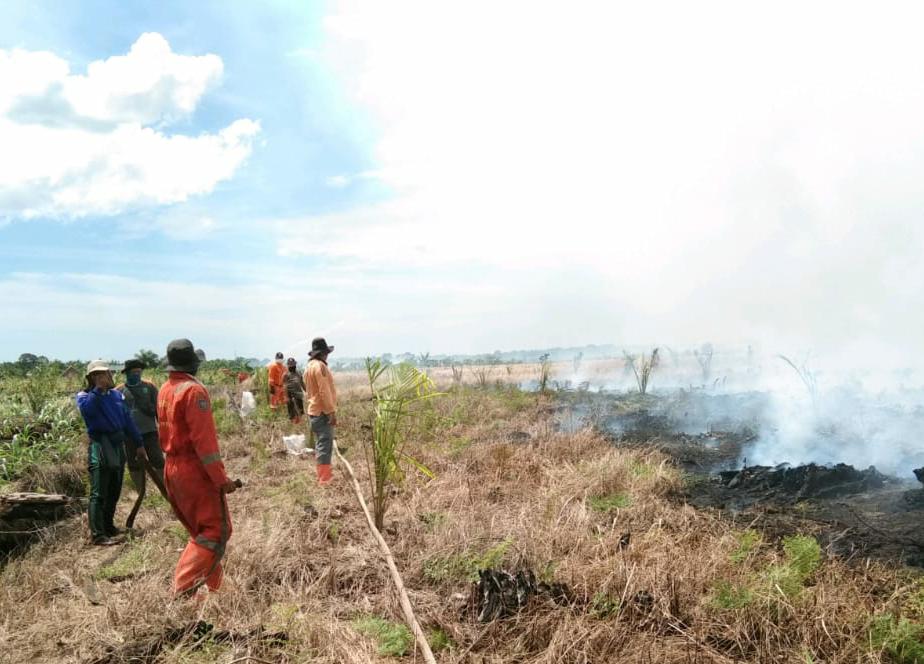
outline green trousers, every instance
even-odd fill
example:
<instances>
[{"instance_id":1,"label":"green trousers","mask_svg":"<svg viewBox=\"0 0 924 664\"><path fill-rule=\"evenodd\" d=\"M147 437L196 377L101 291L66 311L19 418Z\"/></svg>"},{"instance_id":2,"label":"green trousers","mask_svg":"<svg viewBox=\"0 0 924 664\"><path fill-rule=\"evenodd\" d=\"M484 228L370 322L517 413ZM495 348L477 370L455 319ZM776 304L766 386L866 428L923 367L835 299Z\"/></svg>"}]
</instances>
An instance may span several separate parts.
<instances>
[{"instance_id":1,"label":"green trousers","mask_svg":"<svg viewBox=\"0 0 924 664\"><path fill-rule=\"evenodd\" d=\"M88 511L89 525L93 539L113 535L116 530L114 519L116 507L121 491L126 458L121 437L116 440L106 437L91 439L88 449L88 468L91 486Z\"/></svg>"}]
</instances>

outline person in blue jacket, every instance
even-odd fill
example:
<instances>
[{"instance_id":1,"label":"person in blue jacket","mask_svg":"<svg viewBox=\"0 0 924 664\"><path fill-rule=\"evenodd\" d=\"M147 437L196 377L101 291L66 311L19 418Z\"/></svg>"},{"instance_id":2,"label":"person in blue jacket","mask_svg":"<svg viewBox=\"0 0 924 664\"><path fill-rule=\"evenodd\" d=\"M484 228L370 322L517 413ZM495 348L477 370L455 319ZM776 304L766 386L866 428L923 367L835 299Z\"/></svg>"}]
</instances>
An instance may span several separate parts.
<instances>
[{"instance_id":1,"label":"person in blue jacket","mask_svg":"<svg viewBox=\"0 0 924 664\"><path fill-rule=\"evenodd\" d=\"M87 385L76 397L77 405L87 427L89 440L88 453L88 466L91 488L88 512L88 519L93 545L111 545L116 543L112 538L122 533L114 524L115 510L121 491L126 459L125 441L128 437L134 444L134 452L139 460L147 459L142 437L125 404L123 395L115 389L112 373L107 363L101 360L96 360L88 364L86 375Z\"/></svg>"}]
</instances>

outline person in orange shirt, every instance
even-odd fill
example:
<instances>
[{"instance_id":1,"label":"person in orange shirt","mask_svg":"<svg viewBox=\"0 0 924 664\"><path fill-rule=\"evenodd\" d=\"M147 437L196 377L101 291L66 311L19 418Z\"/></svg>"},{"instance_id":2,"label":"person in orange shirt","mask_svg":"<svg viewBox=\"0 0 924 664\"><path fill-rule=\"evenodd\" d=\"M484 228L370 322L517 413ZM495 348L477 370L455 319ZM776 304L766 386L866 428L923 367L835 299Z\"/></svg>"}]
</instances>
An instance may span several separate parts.
<instances>
[{"instance_id":1,"label":"person in orange shirt","mask_svg":"<svg viewBox=\"0 0 924 664\"><path fill-rule=\"evenodd\" d=\"M305 373L304 380L307 389L308 403L307 410L310 421L311 430L317 438L315 448L318 481L322 486L332 481L331 459L333 448L334 428L337 424L336 412L337 398L333 377L327 364L327 359L334 347L328 346L324 338L314 338L312 342L312 348L308 355L310 359Z\"/></svg>"},{"instance_id":2,"label":"person in orange shirt","mask_svg":"<svg viewBox=\"0 0 924 664\"><path fill-rule=\"evenodd\" d=\"M203 384L195 378L201 359L189 339L176 339L167 346L167 354L169 378L158 393L157 416L161 445L166 455L165 482L169 500L177 517L186 529L190 538L177 564L174 579L174 591L177 595L195 592L203 583L213 592L220 587L222 579L221 560L232 531L225 495L234 492L238 484L230 481L220 455L209 395Z\"/></svg>"},{"instance_id":3,"label":"person in orange shirt","mask_svg":"<svg viewBox=\"0 0 924 664\"><path fill-rule=\"evenodd\" d=\"M283 362L284 357L282 352L277 352L274 361L268 365L268 379L270 395L270 408L275 411L279 405L286 405L287 401L286 392L284 385L284 379L286 372L286 368Z\"/></svg>"}]
</instances>

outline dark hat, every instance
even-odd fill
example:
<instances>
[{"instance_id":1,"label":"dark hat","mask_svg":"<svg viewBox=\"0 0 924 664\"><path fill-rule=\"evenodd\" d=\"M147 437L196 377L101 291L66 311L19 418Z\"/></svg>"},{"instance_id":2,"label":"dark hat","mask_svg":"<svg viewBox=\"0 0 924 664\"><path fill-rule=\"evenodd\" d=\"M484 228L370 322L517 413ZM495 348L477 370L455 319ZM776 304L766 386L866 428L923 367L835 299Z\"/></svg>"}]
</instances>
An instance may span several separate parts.
<instances>
[{"instance_id":1,"label":"dark hat","mask_svg":"<svg viewBox=\"0 0 924 664\"><path fill-rule=\"evenodd\" d=\"M311 349L307 355L312 358L322 354L327 354L334 351L334 346L328 346L324 338L314 338L311 343Z\"/></svg>"},{"instance_id":2,"label":"dark hat","mask_svg":"<svg viewBox=\"0 0 924 664\"><path fill-rule=\"evenodd\" d=\"M295 358L291 358L288 358L286 362L287 366L292 367L298 366L297 365Z\"/></svg>"},{"instance_id":3,"label":"dark hat","mask_svg":"<svg viewBox=\"0 0 924 664\"><path fill-rule=\"evenodd\" d=\"M283 359L284 357L283 353L281 352L277 352L275 355L275 359Z\"/></svg>"},{"instance_id":4,"label":"dark hat","mask_svg":"<svg viewBox=\"0 0 924 664\"><path fill-rule=\"evenodd\" d=\"M194 372L197 370L201 360L197 351L190 340L186 339L175 339L168 344L167 349L167 371Z\"/></svg>"},{"instance_id":5,"label":"dark hat","mask_svg":"<svg viewBox=\"0 0 924 664\"><path fill-rule=\"evenodd\" d=\"M126 374L131 371L137 369L145 370L146 364L142 361L136 358L131 358L133 359L126 360L123 367L121 373Z\"/></svg>"}]
</instances>

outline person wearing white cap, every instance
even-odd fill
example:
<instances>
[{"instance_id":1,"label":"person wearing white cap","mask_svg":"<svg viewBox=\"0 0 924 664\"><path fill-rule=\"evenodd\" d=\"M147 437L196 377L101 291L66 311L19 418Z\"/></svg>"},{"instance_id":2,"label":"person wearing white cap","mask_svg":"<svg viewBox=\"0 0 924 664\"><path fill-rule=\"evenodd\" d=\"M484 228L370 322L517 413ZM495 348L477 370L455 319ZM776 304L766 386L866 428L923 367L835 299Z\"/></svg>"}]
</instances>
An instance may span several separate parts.
<instances>
[{"instance_id":1,"label":"person wearing white cap","mask_svg":"<svg viewBox=\"0 0 924 664\"><path fill-rule=\"evenodd\" d=\"M125 439L129 437L134 444L134 452L139 459L147 459L142 437L124 402L124 397L115 387L111 370L105 361L95 360L87 365L86 376L87 385L76 397L77 405L87 427L89 440L88 453L88 467L91 489L88 510L88 518L93 545L110 545L116 543L112 538L122 533L114 524L115 509L121 492L125 463Z\"/></svg>"}]
</instances>

